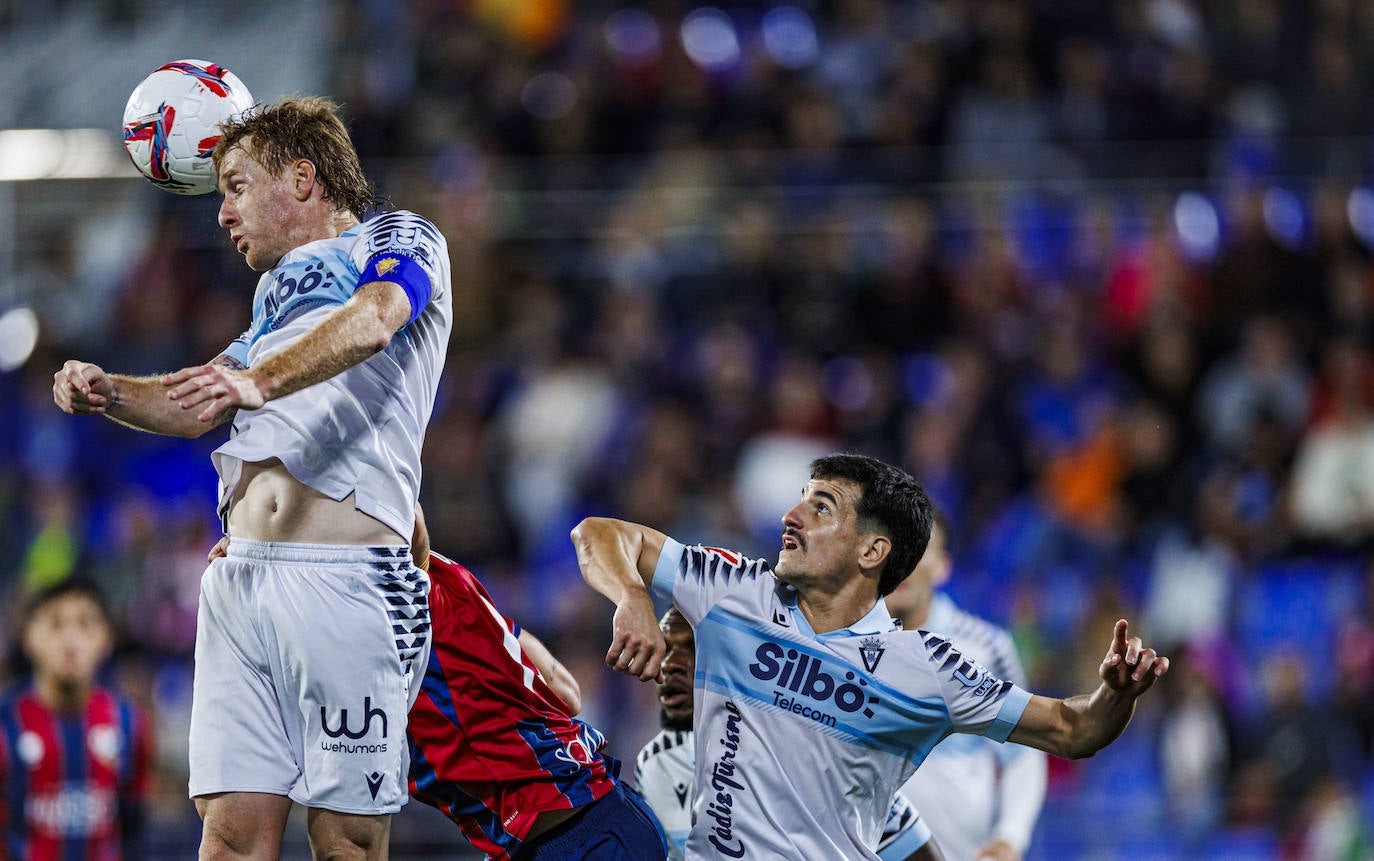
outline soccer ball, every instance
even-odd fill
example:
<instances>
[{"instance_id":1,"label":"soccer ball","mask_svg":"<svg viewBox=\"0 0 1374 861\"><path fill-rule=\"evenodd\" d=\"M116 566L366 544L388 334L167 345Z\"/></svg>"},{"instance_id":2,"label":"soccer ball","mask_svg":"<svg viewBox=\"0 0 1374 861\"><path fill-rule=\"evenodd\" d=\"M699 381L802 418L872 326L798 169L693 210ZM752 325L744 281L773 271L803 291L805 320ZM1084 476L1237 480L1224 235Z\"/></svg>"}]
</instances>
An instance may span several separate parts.
<instances>
[{"instance_id":1,"label":"soccer ball","mask_svg":"<svg viewBox=\"0 0 1374 861\"><path fill-rule=\"evenodd\" d=\"M210 155L221 136L219 124L239 117L254 106L253 97L237 76L220 65L196 59L187 59L163 65L143 80L133 91L124 110L123 121L124 146L137 169L156 186L167 191L184 195L198 195L213 191L217 183L216 172Z\"/></svg>"}]
</instances>

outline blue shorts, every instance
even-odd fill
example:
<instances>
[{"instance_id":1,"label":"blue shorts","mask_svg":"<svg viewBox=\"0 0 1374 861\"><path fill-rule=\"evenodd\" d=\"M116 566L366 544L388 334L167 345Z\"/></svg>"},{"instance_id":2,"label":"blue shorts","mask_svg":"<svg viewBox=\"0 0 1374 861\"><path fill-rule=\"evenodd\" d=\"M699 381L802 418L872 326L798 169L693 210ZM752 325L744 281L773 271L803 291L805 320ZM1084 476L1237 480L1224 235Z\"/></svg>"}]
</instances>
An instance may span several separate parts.
<instances>
[{"instance_id":1,"label":"blue shorts","mask_svg":"<svg viewBox=\"0 0 1374 861\"><path fill-rule=\"evenodd\" d=\"M638 793L618 782L610 793L587 807L582 814L548 831L532 843L526 843L514 856L517 861L664 861L667 856L667 845L660 825L647 804Z\"/></svg>"}]
</instances>

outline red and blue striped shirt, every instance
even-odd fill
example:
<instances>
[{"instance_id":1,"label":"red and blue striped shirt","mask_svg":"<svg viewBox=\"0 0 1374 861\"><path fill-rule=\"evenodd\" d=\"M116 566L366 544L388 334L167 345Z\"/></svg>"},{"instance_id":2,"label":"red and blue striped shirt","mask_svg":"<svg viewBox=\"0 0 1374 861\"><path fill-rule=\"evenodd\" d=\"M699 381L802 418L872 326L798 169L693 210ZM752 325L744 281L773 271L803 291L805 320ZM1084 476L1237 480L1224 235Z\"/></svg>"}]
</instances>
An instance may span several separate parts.
<instances>
[{"instance_id":1,"label":"red and blue striped shirt","mask_svg":"<svg viewBox=\"0 0 1374 861\"><path fill-rule=\"evenodd\" d=\"M498 611L481 584L466 568L439 555L430 554L432 652L417 701L409 713L408 737L411 754L410 792L412 796L441 810L459 825L472 845L501 861L517 852L539 813L583 807L605 796L616 784L620 762L602 752L606 739L595 728L574 718L564 701L546 684L518 644L519 626Z\"/></svg>"},{"instance_id":2,"label":"red and blue striped shirt","mask_svg":"<svg viewBox=\"0 0 1374 861\"><path fill-rule=\"evenodd\" d=\"M119 861L123 855L121 824L140 808L147 795L152 746L147 719L136 707L112 691L96 687L82 712L63 715L47 707L30 686L9 692L0 702L0 826L5 838L0 857L17 861Z\"/></svg>"}]
</instances>

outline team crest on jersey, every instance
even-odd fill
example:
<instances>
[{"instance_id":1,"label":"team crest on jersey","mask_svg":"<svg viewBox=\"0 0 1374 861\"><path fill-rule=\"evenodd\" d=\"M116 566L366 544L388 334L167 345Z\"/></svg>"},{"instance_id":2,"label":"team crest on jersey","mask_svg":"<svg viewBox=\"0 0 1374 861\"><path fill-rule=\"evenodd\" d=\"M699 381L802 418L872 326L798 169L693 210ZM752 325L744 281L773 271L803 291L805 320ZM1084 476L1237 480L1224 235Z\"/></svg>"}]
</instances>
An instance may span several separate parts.
<instances>
[{"instance_id":1,"label":"team crest on jersey","mask_svg":"<svg viewBox=\"0 0 1374 861\"><path fill-rule=\"evenodd\" d=\"M45 748L42 738L36 733L31 731L25 731L20 734L17 744L17 752L21 761L31 768L40 763L44 756Z\"/></svg>"},{"instance_id":2,"label":"team crest on jersey","mask_svg":"<svg viewBox=\"0 0 1374 861\"><path fill-rule=\"evenodd\" d=\"M115 763L118 759L120 751L120 740L118 731L112 726L103 724L91 727L87 735L87 745L92 755L98 760L107 764Z\"/></svg>"},{"instance_id":3,"label":"team crest on jersey","mask_svg":"<svg viewBox=\"0 0 1374 861\"><path fill-rule=\"evenodd\" d=\"M881 639L875 635L861 640L860 649L862 659L866 670L871 673L875 672L882 657L885 653L885 648Z\"/></svg>"}]
</instances>

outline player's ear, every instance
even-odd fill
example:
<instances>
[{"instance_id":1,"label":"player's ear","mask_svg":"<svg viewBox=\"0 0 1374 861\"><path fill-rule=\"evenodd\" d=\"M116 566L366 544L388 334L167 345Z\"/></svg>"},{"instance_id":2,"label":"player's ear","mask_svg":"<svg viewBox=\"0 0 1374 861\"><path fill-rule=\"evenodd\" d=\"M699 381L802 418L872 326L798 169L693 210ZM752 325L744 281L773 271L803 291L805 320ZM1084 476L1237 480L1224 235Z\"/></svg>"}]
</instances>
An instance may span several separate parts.
<instances>
[{"instance_id":1,"label":"player's ear","mask_svg":"<svg viewBox=\"0 0 1374 861\"><path fill-rule=\"evenodd\" d=\"M874 570L881 566L891 552L891 540L886 536L879 533L873 533L863 536L859 548L859 559L860 567L867 571Z\"/></svg>"},{"instance_id":2,"label":"player's ear","mask_svg":"<svg viewBox=\"0 0 1374 861\"><path fill-rule=\"evenodd\" d=\"M292 163L289 169L289 173L293 195L298 200L303 202L309 199L314 191L317 184L316 167L309 159L301 158Z\"/></svg>"}]
</instances>

